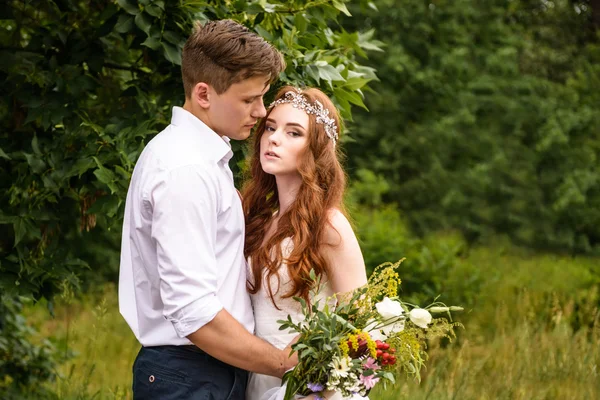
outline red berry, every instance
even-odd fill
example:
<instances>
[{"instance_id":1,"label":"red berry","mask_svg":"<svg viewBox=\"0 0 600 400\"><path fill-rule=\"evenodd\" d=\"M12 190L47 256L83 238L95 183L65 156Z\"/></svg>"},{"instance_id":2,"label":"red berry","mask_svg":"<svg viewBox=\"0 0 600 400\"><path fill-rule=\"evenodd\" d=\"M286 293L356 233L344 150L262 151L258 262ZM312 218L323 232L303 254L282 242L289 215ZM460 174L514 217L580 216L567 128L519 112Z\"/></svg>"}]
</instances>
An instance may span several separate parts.
<instances>
[{"instance_id":1,"label":"red berry","mask_svg":"<svg viewBox=\"0 0 600 400\"><path fill-rule=\"evenodd\" d=\"M377 349L376 352L376 357L378 358L382 355L383 351L379 349Z\"/></svg>"},{"instance_id":2,"label":"red berry","mask_svg":"<svg viewBox=\"0 0 600 400\"><path fill-rule=\"evenodd\" d=\"M382 347L384 350L388 350L390 347L391 346L387 343L383 343Z\"/></svg>"},{"instance_id":3,"label":"red berry","mask_svg":"<svg viewBox=\"0 0 600 400\"><path fill-rule=\"evenodd\" d=\"M395 353L396 351L396 349L394 348L390 348L389 351L391 353Z\"/></svg>"},{"instance_id":4,"label":"red berry","mask_svg":"<svg viewBox=\"0 0 600 400\"><path fill-rule=\"evenodd\" d=\"M385 360L388 360L390 358L390 354L386 352L382 354L382 358Z\"/></svg>"}]
</instances>

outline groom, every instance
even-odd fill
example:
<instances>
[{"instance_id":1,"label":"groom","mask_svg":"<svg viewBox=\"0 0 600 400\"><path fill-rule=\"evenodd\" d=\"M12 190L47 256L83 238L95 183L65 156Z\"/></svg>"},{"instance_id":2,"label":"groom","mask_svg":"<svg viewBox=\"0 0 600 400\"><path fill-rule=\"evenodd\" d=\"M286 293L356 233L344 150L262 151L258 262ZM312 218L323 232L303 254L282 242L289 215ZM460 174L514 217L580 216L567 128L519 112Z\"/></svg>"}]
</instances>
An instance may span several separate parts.
<instances>
[{"instance_id":1,"label":"groom","mask_svg":"<svg viewBox=\"0 0 600 400\"><path fill-rule=\"evenodd\" d=\"M289 347L281 351L253 335L254 320L246 285L246 263L244 257L244 215L228 163L233 154L228 140L246 140L257 120L266 115L262 97L285 66L281 54L259 36L230 19L198 25L184 46L182 57L182 75L186 101L182 107L173 107L171 124L148 143L135 166L127 196L123 228L119 288L120 311L142 346L133 366L133 399L243 399L247 380L247 370L279 377L295 363L289 356Z\"/></svg>"}]
</instances>

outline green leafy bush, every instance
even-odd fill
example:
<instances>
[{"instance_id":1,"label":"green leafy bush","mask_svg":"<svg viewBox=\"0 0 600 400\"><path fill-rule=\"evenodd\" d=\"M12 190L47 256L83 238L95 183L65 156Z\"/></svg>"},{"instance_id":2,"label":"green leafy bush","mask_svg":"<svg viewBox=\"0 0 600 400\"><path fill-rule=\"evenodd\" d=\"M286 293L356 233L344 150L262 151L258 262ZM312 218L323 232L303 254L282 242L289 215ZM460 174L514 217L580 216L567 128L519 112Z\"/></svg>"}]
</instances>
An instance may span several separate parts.
<instances>
[{"instance_id":1,"label":"green leafy bush","mask_svg":"<svg viewBox=\"0 0 600 400\"><path fill-rule=\"evenodd\" d=\"M385 43L385 53L373 53L368 62L377 67L380 80L372 85L373 92L365 98L370 112L357 111L352 128L355 141L348 146L350 171L367 168L384 177L391 188L383 200L397 204L415 232L421 235L442 229L459 229L470 242L482 241L496 234L507 235L517 244L553 251L591 254L600 252L600 49L598 22L593 24L592 13L598 13L598 4L582 1L528 1L524 0L481 2L470 0L439 1L433 2L380 0L375 3L380 11L356 6L353 10L363 18L344 21L346 29L375 27L375 37Z\"/></svg>"},{"instance_id":2,"label":"green leafy bush","mask_svg":"<svg viewBox=\"0 0 600 400\"><path fill-rule=\"evenodd\" d=\"M303 0L287 1L265 0L219 1L110 0L87 2L70 1L27 1L9 0L0 10L0 77L3 93L0 109L0 253L0 292L48 299L61 290L76 291L117 277L121 224L126 192L134 165L146 142L170 122L171 106L184 104L180 67L180 51L195 21L231 18L264 36L282 51L288 64L280 82L318 86L331 95L347 119L351 119L351 106L364 106L361 90L375 77L373 69L363 65L357 59L378 46L369 32L343 30L336 23L338 16L348 13L345 0L330 2ZM21 369L10 369L14 381L25 381L28 374L43 380L49 377L51 358L45 358L45 348L27 345L24 329L19 329L8 339L13 347L9 360ZM6 318L22 327L16 310ZM31 354L19 364L17 356ZM241 155L240 145L235 145L236 154Z\"/></svg>"},{"instance_id":3,"label":"green leafy bush","mask_svg":"<svg viewBox=\"0 0 600 400\"><path fill-rule=\"evenodd\" d=\"M394 205L380 205L382 197L386 195L389 186L383 178L368 170L362 169L357 172L358 179L354 180L348 192L347 206L358 236L368 272L381 263L389 261L394 262L406 257L398 271L402 280L402 296L411 296L416 304L426 304L440 295L443 302L458 305L468 305L473 303L479 291L483 277L479 269L463 258L467 252L467 244L459 232L445 232L429 235L424 238L419 238L412 232L404 216Z\"/></svg>"},{"instance_id":4,"label":"green leafy bush","mask_svg":"<svg viewBox=\"0 0 600 400\"><path fill-rule=\"evenodd\" d=\"M39 398L47 394L41 383L54 378L56 365L61 359L56 347L46 339L39 343L32 343L31 339L35 332L26 322L25 318L21 314L23 305L21 299L16 296L1 295L0 301L0 397L7 400L21 398L23 392L27 392L32 397Z\"/></svg>"}]
</instances>

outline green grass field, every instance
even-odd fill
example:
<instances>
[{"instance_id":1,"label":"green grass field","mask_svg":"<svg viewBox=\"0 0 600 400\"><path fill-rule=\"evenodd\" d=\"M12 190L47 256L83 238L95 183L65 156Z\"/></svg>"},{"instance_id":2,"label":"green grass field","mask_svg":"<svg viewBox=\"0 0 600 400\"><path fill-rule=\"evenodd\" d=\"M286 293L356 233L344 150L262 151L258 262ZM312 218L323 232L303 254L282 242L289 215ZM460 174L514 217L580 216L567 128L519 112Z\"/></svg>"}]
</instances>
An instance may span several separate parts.
<instances>
[{"instance_id":1,"label":"green grass field","mask_svg":"<svg viewBox=\"0 0 600 400\"><path fill-rule=\"evenodd\" d=\"M598 283L600 260L540 255L533 256L516 251L481 248L470 252L468 262L489 277L474 296L475 302L456 318L465 325L455 343L431 346L429 359L421 382L401 381L395 387L379 388L370 395L373 400L418 399L600 399L600 339ZM58 302L54 318L50 318L42 303L28 309L28 316L43 337L53 336L63 351L75 351L78 355L60 367L60 377L49 387L61 399L130 399L131 366L139 346L118 312L116 288L109 285L102 292L69 302Z\"/></svg>"}]
</instances>

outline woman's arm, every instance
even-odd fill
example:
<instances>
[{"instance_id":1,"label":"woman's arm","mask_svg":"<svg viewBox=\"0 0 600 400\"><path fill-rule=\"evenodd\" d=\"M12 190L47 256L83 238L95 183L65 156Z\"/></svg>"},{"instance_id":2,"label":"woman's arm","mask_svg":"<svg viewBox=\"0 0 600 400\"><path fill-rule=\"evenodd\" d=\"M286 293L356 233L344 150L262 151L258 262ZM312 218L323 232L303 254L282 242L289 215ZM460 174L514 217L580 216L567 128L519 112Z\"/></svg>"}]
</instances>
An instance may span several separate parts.
<instances>
[{"instance_id":1,"label":"woman's arm","mask_svg":"<svg viewBox=\"0 0 600 400\"><path fill-rule=\"evenodd\" d=\"M322 250L322 254L327 261L328 265L327 275L332 286L333 291L337 293L345 293L353 290L366 284L367 280L365 264L356 236L347 218L343 215L341 211L334 209L329 212L329 224L325 229Z\"/></svg>"}]
</instances>

